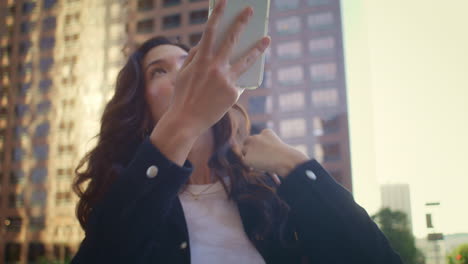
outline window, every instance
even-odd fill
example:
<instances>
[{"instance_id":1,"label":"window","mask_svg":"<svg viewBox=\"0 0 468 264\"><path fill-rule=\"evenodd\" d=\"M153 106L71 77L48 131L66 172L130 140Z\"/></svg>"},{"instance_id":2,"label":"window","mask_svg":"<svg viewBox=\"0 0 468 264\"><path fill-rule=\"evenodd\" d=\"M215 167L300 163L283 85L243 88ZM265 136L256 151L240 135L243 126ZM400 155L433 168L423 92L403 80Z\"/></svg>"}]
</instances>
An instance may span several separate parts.
<instances>
[{"instance_id":1,"label":"window","mask_svg":"<svg viewBox=\"0 0 468 264\"><path fill-rule=\"evenodd\" d=\"M202 33L200 32L196 33L194 33L189 36L189 42L191 46L194 46L198 44L201 39L202 35Z\"/></svg>"},{"instance_id":2,"label":"window","mask_svg":"<svg viewBox=\"0 0 468 264\"><path fill-rule=\"evenodd\" d=\"M69 204L71 201L71 193L67 191L68 192L57 192L56 195L56 204L58 205L62 205Z\"/></svg>"},{"instance_id":3,"label":"window","mask_svg":"<svg viewBox=\"0 0 468 264\"><path fill-rule=\"evenodd\" d=\"M26 155L25 149L24 151L20 146L19 148L18 146L13 149L13 153L12 158L13 156L13 161L15 161L15 162L23 160L23 159Z\"/></svg>"},{"instance_id":4,"label":"window","mask_svg":"<svg viewBox=\"0 0 468 264\"><path fill-rule=\"evenodd\" d=\"M33 66L31 62L28 63L24 64L25 65L21 64L18 65L18 69L20 73L22 76L26 76L26 75L31 73L32 71Z\"/></svg>"},{"instance_id":5,"label":"window","mask_svg":"<svg viewBox=\"0 0 468 264\"><path fill-rule=\"evenodd\" d=\"M169 7L173 6L178 5L181 3L181 0L163 0L163 6L165 7Z\"/></svg>"},{"instance_id":6,"label":"window","mask_svg":"<svg viewBox=\"0 0 468 264\"><path fill-rule=\"evenodd\" d=\"M282 0L275 0L274 2L277 9L284 10L292 9L296 9L299 5L300 0L290 0L286 1Z\"/></svg>"},{"instance_id":7,"label":"window","mask_svg":"<svg viewBox=\"0 0 468 264\"><path fill-rule=\"evenodd\" d=\"M313 130L314 136L320 136L333 133L339 131L340 124L340 120L338 115L333 115L335 116L327 117L314 117L313 120Z\"/></svg>"},{"instance_id":8,"label":"window","mask_svg":"<svg viewBox=\"0 0 468 264\"><path fill-rule=\"evenodd\" d=\"M324 63L322 64L315 64L310 66L310 73L312 81L315 82L331 81L336 79L337 73L337 64L335 63Z\"/></svg>"},{"instance_id":9,"label":"window","mask_svg":"<svg viewBox=\"0 0 468 264\"><path fill-rule=\"evenodd\" d=\"M280 111L284 112L301 110L304 108L305 102L304 93L299 91L297 92L293 92L279 95L279 107Z\"/></svg>"},{"instance_id":10,"label":"window","mask_svg":"<svg viewBox=\"0 0 468 264\"><path fill-rule=\"evenodd\" d=\"M65 17L65 24L68 25L76 23L78 23L80 18L80 14L81 13L77 12L72 14L67 14Z\"/></svg>"},{"instance_id":11,"label":"window","mask_svg":"<svg viewBox=\"0 0 468 264\"><path fill-rule=\"evenodd\" d=\"M23 15L30 14L34 9L36 5L36 3L34 2L26 2L24 3L23 4L22 9Z\"/></svg>"},{"instance_id":12,"label":"window","mask_svg":"<svg viewBox=\"0 0 468 264\"><path fill-rule=\"evenodd\" d=\"M56 25L56 17L52 16L49 16L43 20L42 29L44 31L48 31L54 29L55 29Z\"/></svg>"},{"instance_id":13,"label":"window","mask_svg":"<svg viewBox=\"0 0 468 264\"><path fill-rule=\"evenodd\" d=\"M37 105L36 109L37 113L42 114L48 113L51 107L51 102L47 100L45 101L40 102L42 103L37 104Z\"/></svg>"},{"instance_id":14,"label":"window","mask_svg":"<svg viewBox=\"0 0 468 264\"><path fill-rule=\"evenodd\" d=\"M321 161L330 162L336 161L340 159L340 147L338 143L334 143L330 144L319 144L315 145L315 157L317 157L317 160Z\"/></svg>"},{"instance_id":15,"label":"window","mask_svg":"<svg viewBox=\"0 0 468 264\"><path fill-rule=\"evenodd\" d=\"M22 41L19 45L19 51L20 55L24 55L27 54L27 53L32 45L32 42L30 41Z\"/></svg>"},{"instance_id":16,"label":"window","mask_svg":"<svg viewBox=\"0 0 468 264\"><path fill-rule=\"evenodd\" d=\"M264 73L264 78L262 87L269 88L267 87L272 87L272 75L271 70L265 70Z\"/></svg>"},{"instance_id":17,"label":"window","mask_svg":"<svg viewBox=\"0 0 468 264\"><path fill-rule=\"evenodd\" d=\"M301 29L301 22L299 17L297 16L293 16L281 19L280 19L276 21L276 29L278 33L283 34L293 34L298 33Z\"/></svg>"},{"instance_id":18,"label":"window","mask_svg":"<svg viewBox=\"0 0 468 264\"><path fill-rule=\"evenodd\" d=\"M52 80L50 79L44 79L39 82L39 88L43 94L44 93L46 92L51 88L52 84Z\"/></svg>"},{"instance_id":19,"label":"window","mask_svg":"<svg viewBox=\"0 0 468 264\"><path fill-rule=\"evenodd\" d=\"M280 58L286 58L284 59L291 58L297 58L301 56L302 52L302 43L299 41L293 41L289 42L286 42L278 44L277 49L277 53Z\"/></svg>"},{"instance_id":20,"label":"window","mask_svg":"<svg viewBox=\"0 0 468 264\"><path fill-rule=\"evenodd\" d=\"M80 35L77 33L75 34L67 35L66 34L64 38L66 46L67 45L71 45L76 44L79 39Z\"/></svg>"},{"instance_id":21,"label":"window","mask_svg":"<svg viewBox=\"0 0 468 264\"><path fill-rule=\"evenodd\" d=\"M270 96L255 96L249 98L248 109L249 109L249 113L253 115L257 114L261 114L270 113L272 110L272 97Z\"/></svg>"},{"instance_id":22,"label":"window","mask_svg":"<svg viewBox=\"0 0 468 264\"><path fill-rule=\"evenodd\" d=\"M67 178L71 178L73 174L73 169L71 168L60 168L62 169L57 169L57 177Z\"/></svg>"},{"instance_id":23,"label":"window","mask_svg":"<svg viewBox=\"0 0 468 264\"><path fill-rule=\"evenodd\" d=\"M62 130L69 130L73 129L74 125L74 122L72 121L67 121L69 122L62 121L59 125L59 129Z\"/></svg>"},{"instance_id":24,"label":"window","mask_svg":"<svg viewBox=\"0 0 468 264\"><path fill-rule=\"evenodd\" d=\"M190 24L201 24L205 23L208 17L208 10L206 9L201 9L203 10L192 11L190 14Z\"/></svg>"},{"instance_id":25,"label":"window","mask_svg":"<svg viewBox=\"0 0 468 264\"><path fill-rule=\"evenodd\" d=\"M47 193L43 190L33 190L31 194L30 201L31 205L36 206L44 206L46 203Z\"/></svg>"},{"instance_id":26,"label":"window","mask_svg":"<svg viewBox=\"0 0 468 264\"><path fill-rule=\"evenodd\" d=\"M45 168L34 168L31 173L31 179L32 183L37 184L39 184L44 183L47 177L47 169Z\"/></svg>"},{"instance_id":27,"label":"window","mask_svg":"<svg viewBox=\"0 0 468 264\"><path fill-rule=\"evenodd\" d=\"M153 9L154 5L154 4L153 0L138 0L137 7L138 5L138 11L147 11Z\"/></svg>"},{"instance_id":28,"label":"window","mask_svg":"<svg viewBox=\"0 0 468 264\"><path fill-rule=\"evenodd\" d=\"M40 41L40 49L43 50L48 50L52 49L55 45L55 38L53 37L43 37Z\"/></svg>"},{"instance_id":29,"label":"window","mask_svg":"<svg viewBox=\"0 0 468 264\"><path fill-rule=\"evenodd\" d=\"M27 33L31 32L34 27L35 24L34 23L29 21L25 21L20 24L20 32L23 33Z\"/></svg>"},{"instance_id":30,"label":"window","mask_svg":"<svg viewBox=\"0 0 468 264\"><path fill-rule=\"evenodd\" d=\"M324 13L314 14L308 16L308 26L313 29L326 29L332 26L334 22L334 18L333 13L329 12Z\"/></svg>"},{"instance_id":31,"label":"window","mask_svg":"<svg viewBox=\"0 0 468 264\"><path fill-rule=\"evenodd\" d=\"M338 105L339 103L339 97L338 90L333 88L327 88L329 89L316 90L312 91L312 102L315 108L316 107L333 107Z\"/></svg>"},{"instance_id":32,"label":"window","mask_svg":"<svg viewBox=\"0 0 468 264\"><path fill-rule=\"evenodd\" d=\"M50 57L46 57L41 59L39 64L40 68L40 71L43 73L48 72L52 66L54 62L54 59Z\"/></svg>"},{"instance_id":33,"label":"window","mask_svg":"<svg viewBox=\"0 0 468 264\"><path fill-rule=\"evenodd\" d=\"M59 155L66 154L68 154L74 151L74 146L72 145L60 145L58 148Z\"/></svg>"},{"instance_id":34,"label":"window","mask_svg":"<svg viewBox=\"0 0 468 264\"><path fill-rule=\"evenodd\" d=\"M165 16L163 19L163 29L170 29L178 27L181 25L181 16L180 14L177 14L173 15Z\"/></svg>"},{"instance_id":35,"label":"window","mask_svg":"<svg viewBox=\"0 0 468 264\"><path fill-rule=\"evenodd\" d=\"M335 40L336 39L331 36L327 36L329 37L316 38L309 41L309 51L310 53L315 55L324 54L328 54L332 52L335 48Z\"/></svg>"},{"instance_id":36,"label":"window","mask_svg":"<svg viewBox=\"0 0 468 264\"><path fill-rule=\"evenodd\" d=\"M41 217L31 217L29 220L29 226L30 230L34 231L43 230L45 227L45 219L42 215Z\"/></svg>"},{"instance_id":37,"label":"window","mask_svg":"<svg viewBox=\"0 0 468 264\"><path fill-rule=\"evenodd\" d=\"M16 126L15 129L15 136L17 140L19 140L23 137L28 135L28 132L26 127L20 126Z\"/></svg>"},{"instance_id":38,"label":"window","mask_svg":"<svg viewBox=\"0 0 468 264\"><path fill-rule=\"evenodd\" d=\"M333 1L331 0L307 0L308 5L311 6L317 6L330 4Z\"/></svg>"},{"instance_id":39,"label":"window","mask_svg":"<svg viewBox=\"0 0 468 264\"><path fill-rule=\"evenodd\" d=\"M29 112L29 105L25 104L17 104L15 107L15 113L18 118L23 118L21 117L25 116L25 114Z\"/></svg>"},{"instance_id":40,"label":"window","mask_svg":"<svg viewBox=\"0 0 468 264\"><path fill-rule=\"evenodd\" d=\"M22 171L18 171L18 170L16 171L12 171L10 174L10 183L11 185L24 183L24 173Z\"/></svg>"},{"instance_id":41,"label":"window","mask_svg":"<svg viewBox=\"0 0 468 264\"><path fill-rule=\"evenodd\" d=\"M306 135L306 123L304 119L302 118L296 118L294 119L290 119L284 120L280 122L280 131L281 135L283 138L287 138L302 137Z\"/></svg>"},{"instance_id":42,"label":"window","mask_svg":"<svg viewBox=\"0 0 468 264\"><path fill-rule=\"evenodd\" d=\"M45 144L43 145L37 145L33 147L33 150L35 159L40 160L46 160L48 157L48 152L49 148L47 144L46 146Z\"/></svg>"},{"instance_id":43,"label":"window","mask_svg":"<svg viewBox=\"0 0 468 264\"><path fill-rule=\"evenodd\" d=\"M18 92L18 94L24 96L22 95L26 95L29 91L32 85L30 82L28 82L20 84Z\"/></svg>"},{"instance_id":44,"label":"window","mask_svg":"<svg viewBox=\"0 0 468 264\"><path fill-rule=\"evenodd\" d=\"M153 31L154 29L154 20L152 19L144 19L146 20L142 20L137 23L137 33L149 33Z\"/></svg>"},{"instance_id":45,"label":"window","mask_svg":"<svg viewBox=\"0 0 468 264\"><path fill-rule=\"evenodd\" d=\"M34 134L35 137L44 137L48 135L49 134L50 126L49 122L47 121L46 121L36 127L36 130Z\"/></svg>"},{"instance_id":46,"label":"window","mask_svg":"<svg viewBox=\"0 0 468 264\"><path fill-rule=\"evenodd\" d=\"M57 0L44 0L44 9L49 9L51 8L55 5Z\"/></svg>"},{"instance_id":47,"label":"window","mask_svg":"<svg viewBox=\"0 0 468 264\"><path fill-rule=\"evenodd\" d=\"M21 259L21 244L17 243L6 243L5 248L5 263L19 263ZM11 226L14 224L17 225L18 223L16 219L17 219L17 217L11 218L13 217L10 217L5 220L5 224L8 231L14 231L11 229L15 229L16 228ZM21 218L19 218L19 225L18 230L13 230L16 232L19 232L21 228Z\"/></svg>"},{"instance_id":48,"label":"window","mask_svg":"<svg viewBox=\"0 0 468 264\"><path fill-rule=\"evenodd\" d=\"M11 208L20 208L24 206L24 195L21 193L11 193L9 194L8 203L8 207Z\"/></svg>"},{"instance_id":49,"label":"window","mask_svg":"<svg viewBox=\"0 0 468 264\"><path fill-rule=\"evenodd\" d=\"M291 66L286 68L282 68L278 70L278 81L283 85L293 85L302 83L304 79L304 74L303 67L298 65L299 66Z\"/></svg>"},{"instance_id":50,"label":"window","mask_svg":"<svg viewBox=\"0 0 468 264\"><path fill-rule=\"evenodd\" d=\"M45 245L39 242L30 242L28 248L28 263L39 263L40 260L45 257ZM30 226L31 224L33 222L30 222Z\"/></svg>"}]
</instances>

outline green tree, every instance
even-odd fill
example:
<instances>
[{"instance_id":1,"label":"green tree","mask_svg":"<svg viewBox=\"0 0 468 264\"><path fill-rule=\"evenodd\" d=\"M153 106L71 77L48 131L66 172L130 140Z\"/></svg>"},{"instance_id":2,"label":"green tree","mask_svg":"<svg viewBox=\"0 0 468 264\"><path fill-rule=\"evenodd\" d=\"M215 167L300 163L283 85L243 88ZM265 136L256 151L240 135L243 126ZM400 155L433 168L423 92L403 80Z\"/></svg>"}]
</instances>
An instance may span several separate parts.
<instances>
[{"instance_id":1,"label":"green tree","mask_svg":"<svg viewBox=\"0 0 468 264\"><path fill-rule=\"evenodd\" d=\"M388 208L384 208L371 217L377 223L384 234L385 234L394 250L398 252L405 264L419 264L424 263L424 257L421 251L415 247L415 239L409 228L407 217L405 213L400 211L393 211Z\"/></svg>"},{"instance_id":2,"label":"green tree","mask_svg":"<svg viewBox=\"0 0 468 264\"><path fill-rule=\"evenodd\" d=\"M447 256L447 263L450 264L468 264L468 244L462 244L452 251L452 253Z\"/></svg>"}]
</instances>

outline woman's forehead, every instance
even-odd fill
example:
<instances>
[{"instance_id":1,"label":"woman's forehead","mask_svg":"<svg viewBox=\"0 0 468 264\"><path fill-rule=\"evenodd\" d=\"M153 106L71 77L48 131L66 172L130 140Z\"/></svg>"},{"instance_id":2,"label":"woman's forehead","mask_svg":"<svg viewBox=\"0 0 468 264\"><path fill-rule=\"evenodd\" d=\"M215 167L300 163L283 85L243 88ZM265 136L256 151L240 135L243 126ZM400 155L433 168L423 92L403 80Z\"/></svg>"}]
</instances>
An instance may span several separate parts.
<instances>
[{"instance_id":1,"label":"woman's forehead","mask_svg":"<svg viewBox=\"0 0 468 264\"><path fill-rule=\"evenodd\" d=\"M165 45L160 45L153 48L146 54L143 61L143 65L146 67L149 64L154 61L160 60L171 61L173 60L176 61L182 57L183 59L187 54L187 52L181 48L177 46L168 44L163 44Z\"/></svg>"}]
</instances>

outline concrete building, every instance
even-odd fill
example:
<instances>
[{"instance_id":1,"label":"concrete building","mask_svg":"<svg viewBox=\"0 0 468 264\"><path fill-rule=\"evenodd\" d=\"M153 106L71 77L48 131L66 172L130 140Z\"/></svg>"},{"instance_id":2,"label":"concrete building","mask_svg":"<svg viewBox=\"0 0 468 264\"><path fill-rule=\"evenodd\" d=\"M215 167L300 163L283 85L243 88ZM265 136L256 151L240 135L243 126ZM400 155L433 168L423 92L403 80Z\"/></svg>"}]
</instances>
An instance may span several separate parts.
<instances>
[{"instance_id":1,"label":"concrete building","mask_svg":"<svg viewBox=\"0 0 468 264\"><path fill-rule=\"evenodd\" d=\"M93 144L90 140L97 132L100 114L104 103L110 95L110 88L123 57L120 51L126 40L124 33L125 8L119 1L101 0L9 0L0 2L0 58L1 66L0 155L0 263L29 263L37 260L44 255L50 259L63 259L70 256L83 238L83 233L75 217L76 198L70 189L73 172L78 161Z\"/></svg>"},{"instance_id":2,"label":"concrete building","mask_svg":"<svg viewBox=\"0 0 468 264\"><path fill-rule=\"evenodd\" d=\"M412 216L411 207L410 190L408 184L386 184L381 186L381 194L382 208L389 208L393 210L403 211L408 217L408 223L411 231L412 229Z\"/></svg>"}]
</instances>

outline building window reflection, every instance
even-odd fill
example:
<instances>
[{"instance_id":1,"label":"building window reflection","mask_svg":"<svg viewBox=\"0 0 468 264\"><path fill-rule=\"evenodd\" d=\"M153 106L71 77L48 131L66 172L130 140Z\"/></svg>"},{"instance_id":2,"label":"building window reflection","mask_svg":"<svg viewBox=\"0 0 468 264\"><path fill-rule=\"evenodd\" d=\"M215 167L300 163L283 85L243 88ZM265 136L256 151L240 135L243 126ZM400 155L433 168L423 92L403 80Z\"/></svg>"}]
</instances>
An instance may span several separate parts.
<instances>
[{"instance_id":1,"label":"building window reflection","mask_svg":"<svg viewBox=\"0 0 468 264\"><path fill-rule=\"evenodd\" d=\"M280 58L285 59L292 59L300 57L302 53L302 44L300 41L296 40L297 41L293 41L281 43L277 45L277 53Z\"/></svg>"},{"instance_id":2,"label":"building window reflection","mask_svg":"<svg viewBox=\"0 0 468 264\"><path fill-rule=\"evenodd\" d=\"M279 107L280 111L285 112L301 110L304 108L305 104L304 92L298 91L297 92L293 92L281 94L279 97Z\"/></svg>"},{"instance_id":3,"label":"building window reflection","mask_svg":"<svg viewBox=\"0 0 468 264\"><path fill-rule=\"evenodd\" d=\"M304 74L303 67L299 65L295 65L297 66L291 66L283 68L278 69L278 75L277 77L280 84L285 85L294 85L303 83L304 78Z\"/></svg>"},{"instance_id":4,"label":"building window reflection","mask_svg":"<svg viewBox=\"0 0 468 264\"><path fill-rule=\"evenodd\" d=\"M326 13L322 13L312 14L308 16L307 21L308 27L314 30L317 30L328 29L334 25L334 16L332 12L324 12Z\"/></svg>"},{"instance_id":5,"label":"building window reflection","mask_svg":"<svg viewBox=\"0 0 468 264\"><path fill-rule=\"evenodd\" d=\"M276 31L280 34L293 34L298 33L301 29L301 24L300 17L298 16L293 16L285 18L276 20Z\"/></svg>"},{"instance_id":6,"label":"building window reflection","mask_svg":"<svg viewBox=\"0 0 468 264\"><path fill-rule=\"evenodd\" d=\"M286 1L282 0L274 0L275 7L279 10L285 10L294 9L298 8L300 1L301 0L290 0Z\"/></svg>"},{"instance_id":7,"label":"building window reflection","mask_svg":"<svg viewBox=\"0 0 468 264\"><path fill-rule=\"evenodd\" d=\"M336 79L337 75L337 64L333 62L328 63L314 64L310 66L310 72L311 78L313 82L317 82L332 81Z\"/></svg>"},{"instance_id":8,"label":"building window reflection","mask_svg":"<svg viewBox=\"0 0 468 264\"><path fill-rule=\"evenodd\" d=\"M317 108L328 107L334 107L338 106L339 102L339 97L338 90L334 88L327 88L329 89L314 90L312 91L311 96L313 106Z\"/></svg>"},{"instance_id":9,"label":"building window reflection","mask_svg":"<svg viewBox=\"0 0 468 264\"><path fill-rule=\"evenodd\" d=\"M282 120L280 123L280 133L283 138L287 138L304 137L306 134L306 121L302 118L293 118L295 119L290 119Z\"/></svg>"}]
</instances>

